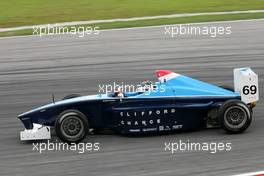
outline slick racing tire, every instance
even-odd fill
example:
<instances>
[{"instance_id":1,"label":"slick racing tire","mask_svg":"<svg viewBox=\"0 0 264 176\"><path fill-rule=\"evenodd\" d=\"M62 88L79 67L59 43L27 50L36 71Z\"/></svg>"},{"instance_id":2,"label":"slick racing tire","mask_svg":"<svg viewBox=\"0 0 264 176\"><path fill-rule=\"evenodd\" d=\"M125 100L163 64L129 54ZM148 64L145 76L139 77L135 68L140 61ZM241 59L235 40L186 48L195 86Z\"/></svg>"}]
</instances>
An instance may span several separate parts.
<instances>
[{"instance_id":1,"label":"slick racing tire","mask_svg":"<svg viewBox=\"0 0 264 176\"><path fill-rule=\"evenodd\" d=\"M55 123L55 130L58 137L61 141L69 143L78 143L84 139L88 133L89 129L89 127L87 119L82 113L76 110L67 110L60 114Z\"/></svg>"},{"instance_id":2,"label":"slick racing tire","mask_svg":"<svg viewBox=\"0 0 264 176\"><path fill-rule=\"evenodd\" d=\"M62 100L72 99L73 98L80 97L82 95L78 94L72 94L65 96Z\"/></svg>"},{"instance_id":3,"label":"slick racing tire","mask_svg":"<svg viewBox=\"0 0 264 176\"><path fill-rule=\"evenodd\" d=\"M223 129L229 133L234 134L242 133L244 131L248 128L251 123L252 119L252 112L248 106L243 102L239 100L229 100L222 104L222 105L219 110L219 116L221 125Z\"/></svg>"}]
</instances>

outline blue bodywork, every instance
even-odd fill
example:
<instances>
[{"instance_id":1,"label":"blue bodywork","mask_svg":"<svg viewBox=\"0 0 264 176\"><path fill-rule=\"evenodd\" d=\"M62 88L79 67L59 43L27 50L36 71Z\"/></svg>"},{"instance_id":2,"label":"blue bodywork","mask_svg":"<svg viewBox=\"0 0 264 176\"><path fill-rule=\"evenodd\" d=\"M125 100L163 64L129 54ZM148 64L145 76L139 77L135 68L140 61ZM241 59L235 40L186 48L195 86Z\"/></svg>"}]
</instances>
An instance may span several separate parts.
<instances>
[{"instance_id":1,"label":"blue bodywork","mask_svg":"<svg viewBox=\"0 0 264 176\"><path fill-rule=\"evenodd\" d=\"M124 97L114 97L113 94L101 94L79 97L60 101L48 104L24 113L18 116L18 117L23 123L26 129L32 129L34 123L50 126L53 126L57 118L63 111L71 109L77 110L81 112L87 117L90 128L111 128L123 133L142 133L160 131L183 130L190 130L205 127L209 119L215 117L210 117L209 112L215 110L224 102L231 99L241 99L240 95L231 91L182 75L178 75L163 82L157 82L152 85L152 89L146 91L124 92Z\"/></svg>"}]
</instances>

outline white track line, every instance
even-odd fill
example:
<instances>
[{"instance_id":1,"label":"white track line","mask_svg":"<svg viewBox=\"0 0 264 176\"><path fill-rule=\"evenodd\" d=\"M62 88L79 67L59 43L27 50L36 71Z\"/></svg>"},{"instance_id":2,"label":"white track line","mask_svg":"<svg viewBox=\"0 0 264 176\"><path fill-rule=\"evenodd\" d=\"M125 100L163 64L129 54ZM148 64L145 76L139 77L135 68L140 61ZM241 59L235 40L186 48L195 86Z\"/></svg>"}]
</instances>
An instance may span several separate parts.
<instances>
[{"instance_id":1,"label":"white track line","mask_svg":"<svg viewBox=\"0 0 264 176\"><path fill-rule=\"evenodd\" d=\"M154 28L158 28L166 26L181 25L198 25L215 24L230 23L245 22L249 22L260 21L264 21L264 18L259 18L261 19L253 19L231 20L217 21L201 22L188 23L178 24L171 24L157 25L151 26L135 27L119 28L107 29L103 29L99 31L113 31L124 30L137 29Z\"/></svg>"},{"instance_id":2,"label":"white track line","mask_svg":"<svg viewBox=\"0 0 264 176\"><path fill-rule=\"evenodd\" d=\"M35 26L44 26L42 27L48 26L52 27L53 26L58 26L56 27L65 26L84 25L90 24L101 23L120 22L134 21L141 20L161 19L166 18L170 18L189 17L195 16L212 15L216 15L235 14L253 13L257 13L264 12L264 10L250 10L246 11L239 11L219 12L215 12L197 13L193 13L173 14L169 15L149 16L142 17L122 18L105 20L98 20L80 21L66 22L50 24L45 24L29 26L12 27L8 28L0 28L0 32L4 32L15 31L20 30L31 29Z\"/></svg>"},{"instance_id":3,"label":"white track line","mask_svg":"<svg viewBox=\"0 0 264 176\"><path fill-rule=\"evenodd\" d=\"M264 171L259 171L257 172L251 172L242 174L232 175L233 176L254 176L263 175L264 173Z\"/></svg>"}]
</instances>

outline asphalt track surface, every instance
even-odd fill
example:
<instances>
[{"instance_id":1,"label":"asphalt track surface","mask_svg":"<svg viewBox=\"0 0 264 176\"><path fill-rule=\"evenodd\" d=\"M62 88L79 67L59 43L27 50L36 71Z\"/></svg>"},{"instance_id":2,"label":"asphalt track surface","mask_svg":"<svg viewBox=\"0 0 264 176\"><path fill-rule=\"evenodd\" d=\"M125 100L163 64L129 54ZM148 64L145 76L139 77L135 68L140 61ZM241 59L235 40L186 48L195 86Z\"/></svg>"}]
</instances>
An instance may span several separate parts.
<instances>
[{"instance_id":1,"label":"asphalt track surface","mask_svg":"<svg viewBox=\"0 0 264 176\"><path fill-rule=\"evenodd\" d=\"M100 35L81 38L74 36L24 37L0 39L0 175L95 175L99 176L104 175L136 175L140 176L169 175L227 175L246 172L263 170L264 154L264 106L263 101L264 39L263 34L264 30L264 20L257 21L229 22L214 24L206 24L207 26L218 25L232 27L232 34L213 38L206 36L183 36L172 38L165 36L163 27L122 30L102 31ZM41 154L36 151L32 151L32 144L19 141L19 131L23 130L23 126L16 117L20 113L37 106L51 102L51 92L55 92L55 98L59 99L64 96L71 93L92 94L98 92L98 85L113 82L135 83L149 79L154 80L152 72L156 69L169 69L189 76L216 84L233 84L232 68L250 66L259 74L261 99L254 111L254 119L251 126L245 133L238 135L228 135L220 129L202 130L187 133L138 137L130 137L113 134L87 136L86 142L100 142L100 152L92 151L79 154L74 151L45 151ZM180 142L178 140L196 142L232 142L232 150L228 152L218 152L214 154L204 151L190 151L171 153L164 151L164 142ZM57 141L54 136L53 141Z\"/></svg>"}]
</instances>

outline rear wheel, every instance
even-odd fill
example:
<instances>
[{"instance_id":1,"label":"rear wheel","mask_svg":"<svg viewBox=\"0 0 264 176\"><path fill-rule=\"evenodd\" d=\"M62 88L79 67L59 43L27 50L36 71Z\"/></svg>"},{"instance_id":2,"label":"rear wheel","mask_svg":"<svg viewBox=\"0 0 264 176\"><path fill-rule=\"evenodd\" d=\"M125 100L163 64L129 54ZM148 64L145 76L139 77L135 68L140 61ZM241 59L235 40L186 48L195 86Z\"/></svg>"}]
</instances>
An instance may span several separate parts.
<instances>
[{"instance_id":1,"label":"rear wheel","mask_svg":"<svg viewBox=\"0 0 264 176\"><path fill-rule=\"evenodd\" d=\"M247 129L251 123L252 118L252 114L250 109L246 104L239 100L229 100L222 105L219 110L219 116L221 124L223 129L229 133L234 133L232 134L241 133Z\"/></svg>"},{"instance_id":2,"label":"rear wheel","mask_svg":"<svg viewBox=\"0 0 264 176\"><path fill-rule=\"evenodd\" d=\"M77 143L83 140L88 132L89 128L88 127L88 123L87 119L81 112L74 110L69 110L65 111L60 115L56 121L55 125L55 129L56 133L60 140L64 141L62 142L73 143Z\"/></svg>"}]
</instances>

